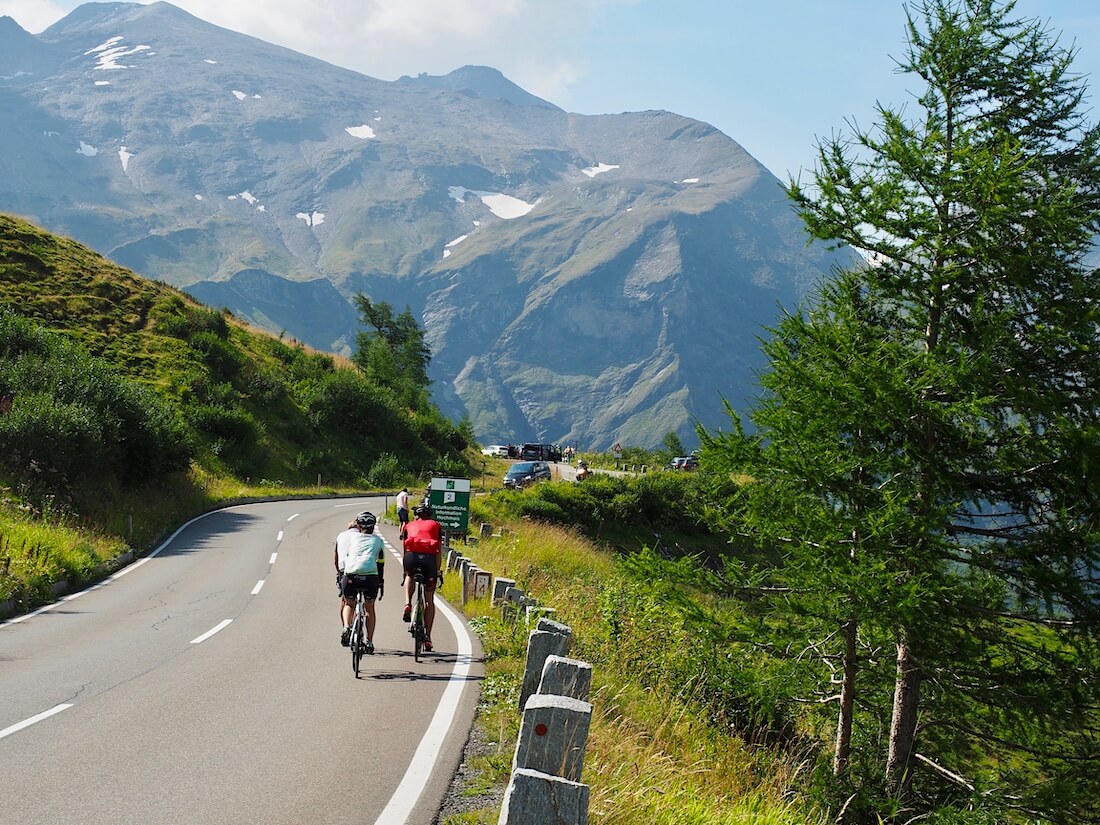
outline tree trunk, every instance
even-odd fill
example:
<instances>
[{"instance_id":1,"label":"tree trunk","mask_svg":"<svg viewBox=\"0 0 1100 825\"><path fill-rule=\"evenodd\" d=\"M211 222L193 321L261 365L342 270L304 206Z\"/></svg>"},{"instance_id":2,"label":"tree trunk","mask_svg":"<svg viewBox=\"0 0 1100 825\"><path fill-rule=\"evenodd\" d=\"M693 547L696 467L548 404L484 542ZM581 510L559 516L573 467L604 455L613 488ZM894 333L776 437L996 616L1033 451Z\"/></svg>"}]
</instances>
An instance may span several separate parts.
<instances>
[{"instance_id":1,"label":"tree trunk","mask_svg":"<svg viewBox=\"0 0 1100 825\"><path fill-rule=\"evenodd\" d=\"M905 638L897 644L897 667L894 698L886 772L887 789L892 793L907 792L911 782L910 765L915 745L920 690L923 674Z\"/></svg>"},{"instance_id":2,"label":"tree trunk","mask_svg":"<svg viewBox=\"0 0 1100 825\"><path fill-rule=\"evenodd\" d=\"M847 771L849 765L853 722L853 713L857 664L856 656L857 624L855 620L847 620L842 627L844 646L843 672L833 765L834 776L839 777Z\"/></svg>"}]
</instances>

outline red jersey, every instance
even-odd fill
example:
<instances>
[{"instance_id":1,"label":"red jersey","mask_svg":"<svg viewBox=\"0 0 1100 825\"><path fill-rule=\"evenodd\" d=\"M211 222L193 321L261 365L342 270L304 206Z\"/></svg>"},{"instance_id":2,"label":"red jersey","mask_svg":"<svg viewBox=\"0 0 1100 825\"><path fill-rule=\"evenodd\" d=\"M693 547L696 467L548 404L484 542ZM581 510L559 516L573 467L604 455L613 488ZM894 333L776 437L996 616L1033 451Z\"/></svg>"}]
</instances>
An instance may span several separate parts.
<instances>
[{"instance_id":1,"label":"red jersey","mask_svg":"<svg viewBox=\"0 0 1100 825\"><path fill-rule=\"evenodd\" d=\"M441 526L437 521L430 519L418 519L406 524L405 530L406 536L404 542L404 549L409 552L437 554L441 552L442 543Z\"/></svg>"}]
</instances>

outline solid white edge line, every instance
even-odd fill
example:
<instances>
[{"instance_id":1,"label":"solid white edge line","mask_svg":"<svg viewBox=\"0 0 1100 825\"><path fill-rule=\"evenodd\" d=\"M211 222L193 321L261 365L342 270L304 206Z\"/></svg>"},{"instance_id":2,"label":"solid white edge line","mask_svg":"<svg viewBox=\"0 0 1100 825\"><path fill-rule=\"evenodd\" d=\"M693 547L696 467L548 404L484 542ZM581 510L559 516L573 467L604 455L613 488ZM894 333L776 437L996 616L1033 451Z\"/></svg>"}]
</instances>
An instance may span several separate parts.
<instances>
[{"instance_id":1,"label":"solid white edge line","mask_svg":"<svg viewBox=\"0 0 1100 825\"><path fill-rule=\"evenodd\" d=\"M233 620L231 619L225 619L213 628L195 639L191 640L190 644L198 644L205 641L228 626Z\"/></svg>"},{"instance_id":2,"label":"solid white edge line","mask_svg":"<svg viewBox=\"0 0 1100 825\"><path fill-rule=\"evenodd\" d=\"M0 731L0 739L19 731L65 710L73 706L71 703L63 703L11 726Z\"/></svg>"},{"instance_id":3,"label":"solid white edge line","mask_svg":"<svg viewBox=\"0 0 1100 825\"><path fill-rule=\"evenodd\" d=\"M227 507L222 510L214 510L199 515L191 519L182 525L167 538L155 549L147 555L116 572L103 581L83 590L65 597L58 601L42 607L32 612L4 621L0 622L0 627L10 624L16 624L51 610L61 604L104 586L141 567L164 550L181 532L194 523L213 514L232 508Z\"/></svg>"},{"instance_id":4,"label":"solid white edge line","mask_svg":"<svg viewBox=\"0 0 1100 825\"><path fill-rule=\"evenodd\" d=\"M278 554L277 552L273 552L270 557L269 560L269 565L273 565L276 561Z\"/></svg>"},{"instance_id":5,"label":"solid white edge line","mask_svg":"<svg viewBox=\"0 0 1100 825\"><path fill-rule=\"evenodd\" d=\"M264 585L265 581L261 578L251 591L251 595L257 595L260 591Z\"/></svg>"},{"instance_id":6,"label":"solid white edge line","mask_svg":"<svg viewBox=\"0 0 1100 825\"><path fill-rule=\"evenodd\" d=\"M387 805L376 821L376 825L404 825L421 796L434 769L436 757L453 722L472 662L472 641L460 617L443 600L436 600L436 608L447 618L455 632L459 648L454 667L432 720L418 746L404 776Z\"/></svg>"}]
</instances>

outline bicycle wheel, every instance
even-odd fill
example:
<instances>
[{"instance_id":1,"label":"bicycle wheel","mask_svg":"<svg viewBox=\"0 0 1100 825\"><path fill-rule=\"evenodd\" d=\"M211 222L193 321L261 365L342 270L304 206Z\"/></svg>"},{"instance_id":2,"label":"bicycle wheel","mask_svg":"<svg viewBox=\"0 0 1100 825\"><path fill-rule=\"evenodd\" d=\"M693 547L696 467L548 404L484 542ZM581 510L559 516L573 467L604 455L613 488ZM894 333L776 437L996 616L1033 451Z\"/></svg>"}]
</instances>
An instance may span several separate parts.
<instances>
[{"instance_id":1,"label":"bicycle wheel","mask_svg":"<svg viewBox=\"0 0 1100 825\"><path fill-rule=\"evenodd\" d=\"M357 607L356 615L354 620L350 643L352 654L352 667L356 678L359 678L360 670L360 665L364 647L364 629L363 616L361 611L361 607Z\"/></svg>"},{"instance_id":2,"label":"bicycle wheel","mask_svg":"<svg viewBox=\"0 0 1100 825\"><path fill-rule=\"evenodd\" d=\"M414 646L414 661L420 662L423 645L426 634L424 623L424 607L423 584L418 582L417 589L417 599L413 626Z\"/></svg>"}]
</instances>

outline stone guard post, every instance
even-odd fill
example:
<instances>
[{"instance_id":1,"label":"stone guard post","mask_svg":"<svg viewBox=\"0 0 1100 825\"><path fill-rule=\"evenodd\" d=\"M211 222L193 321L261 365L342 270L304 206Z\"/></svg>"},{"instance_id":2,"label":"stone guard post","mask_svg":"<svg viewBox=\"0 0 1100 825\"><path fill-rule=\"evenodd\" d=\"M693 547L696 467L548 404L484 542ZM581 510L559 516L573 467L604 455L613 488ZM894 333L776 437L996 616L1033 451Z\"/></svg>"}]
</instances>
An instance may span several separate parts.
<instances>
[{"instance_id":1,"label":"stone guard post","mask_svg":"<svg viewBox=\"0 0 1100 825\"><path fill-rule=\"evenodd\" d=\"M519 710L523 711L528 700L536 691L541 680L544 664L550 655L564 656L568 654L571 641L572 631L567 625L544 618L539 620L535 630L530 634L525 668L519 703Z\"/></svg>"}]
</instances>

